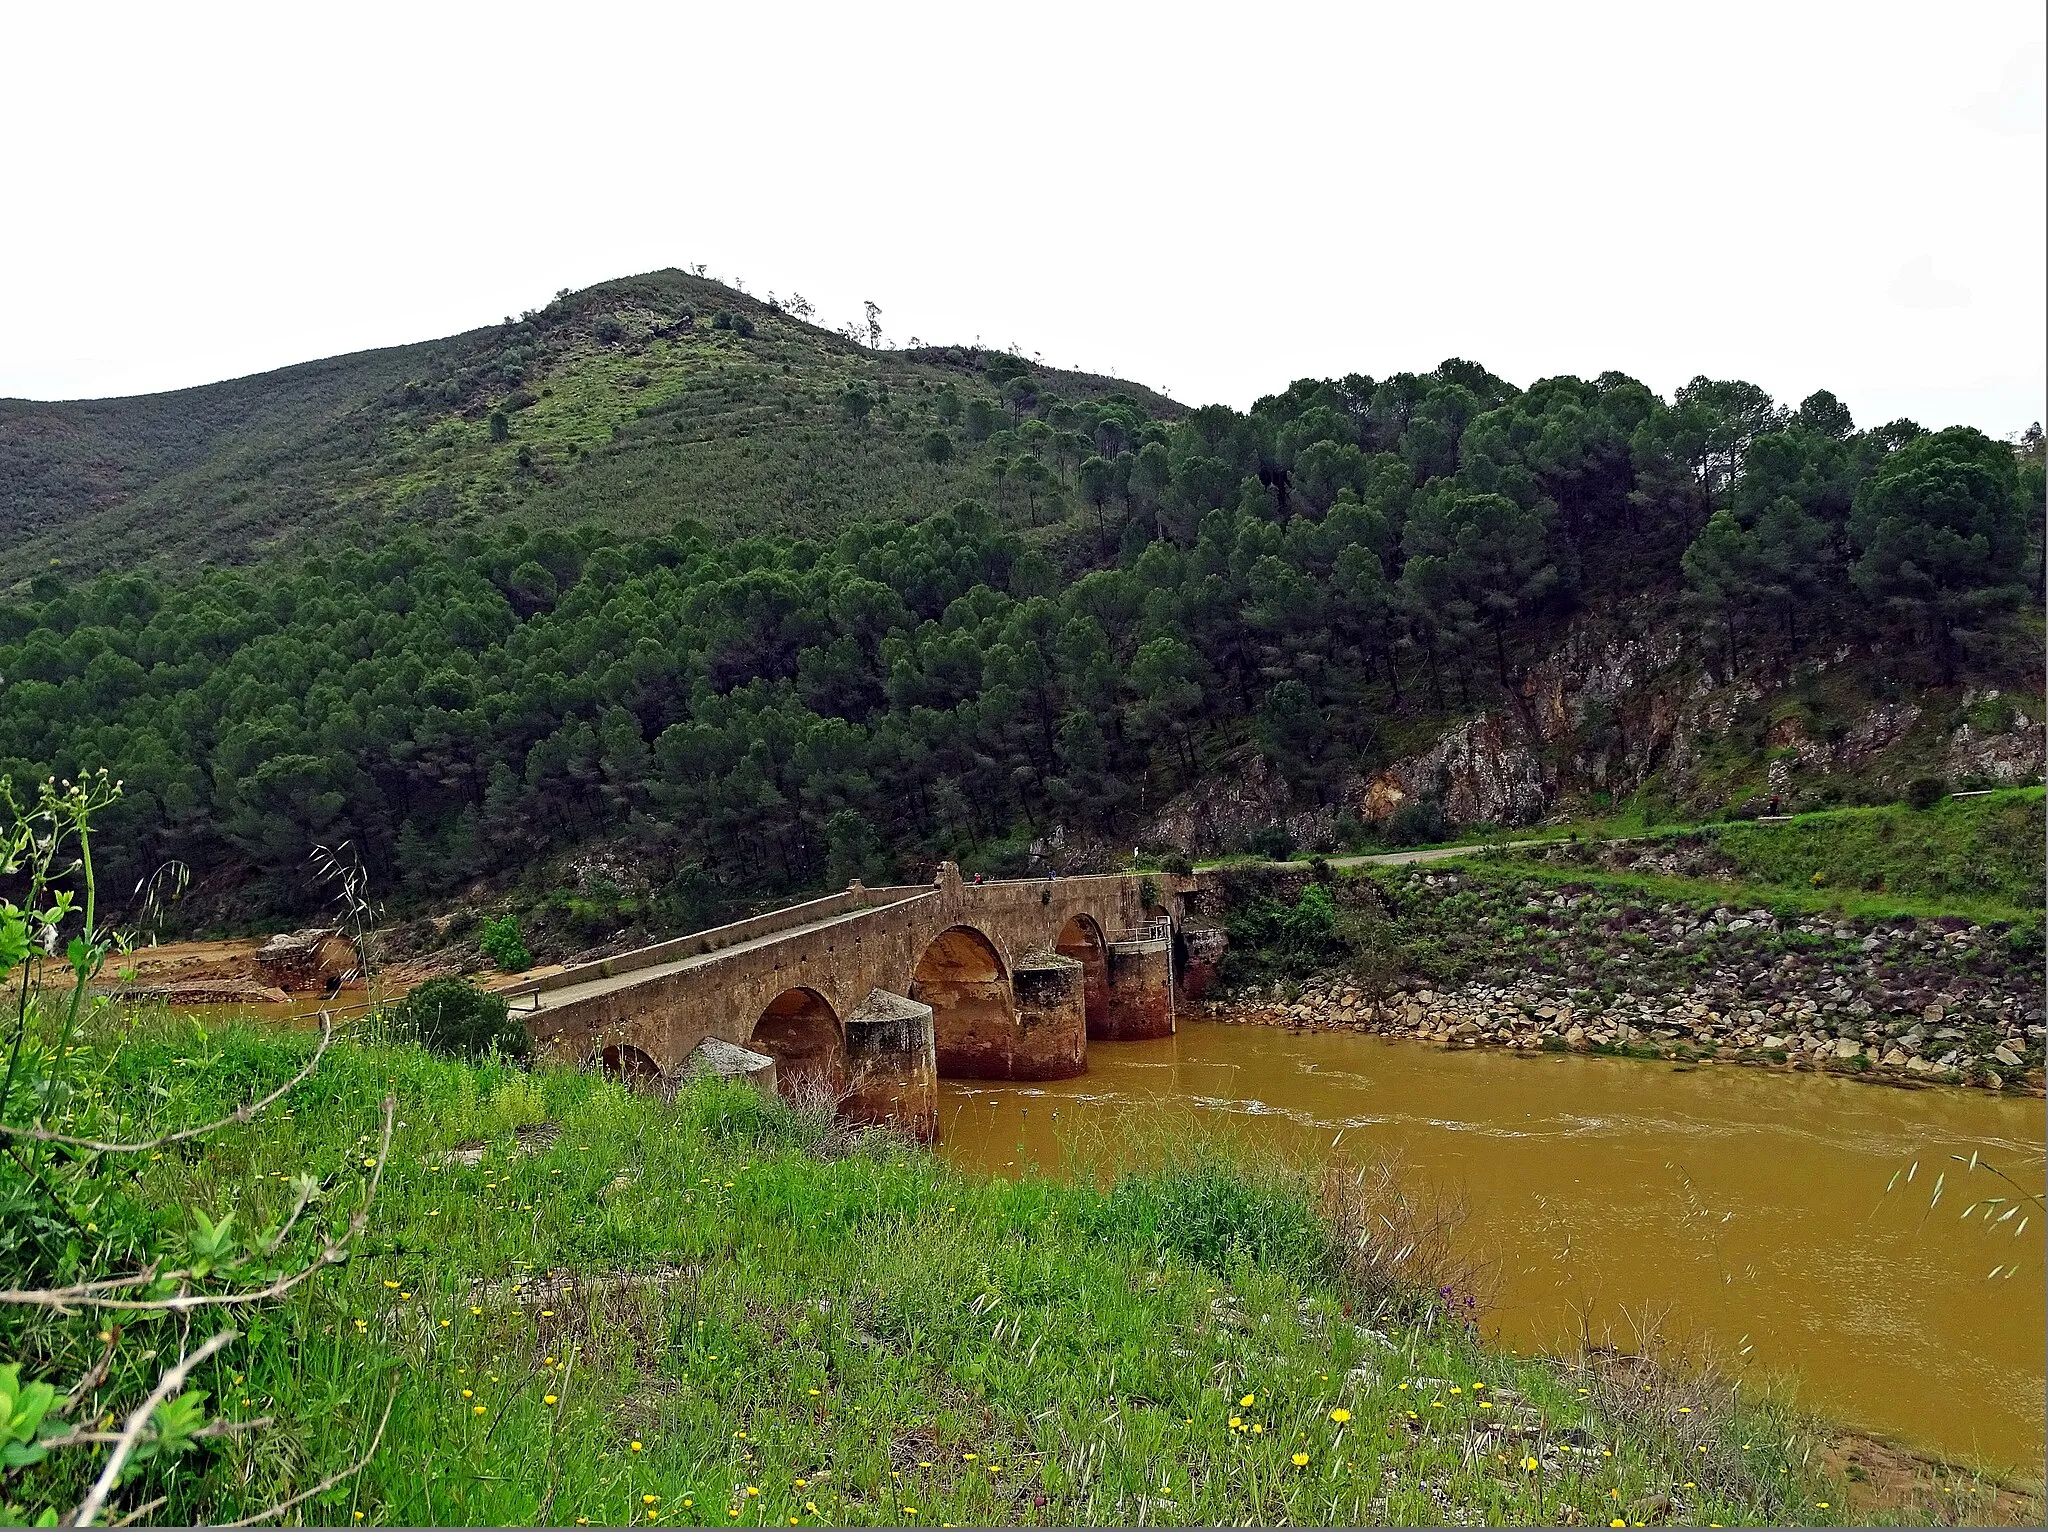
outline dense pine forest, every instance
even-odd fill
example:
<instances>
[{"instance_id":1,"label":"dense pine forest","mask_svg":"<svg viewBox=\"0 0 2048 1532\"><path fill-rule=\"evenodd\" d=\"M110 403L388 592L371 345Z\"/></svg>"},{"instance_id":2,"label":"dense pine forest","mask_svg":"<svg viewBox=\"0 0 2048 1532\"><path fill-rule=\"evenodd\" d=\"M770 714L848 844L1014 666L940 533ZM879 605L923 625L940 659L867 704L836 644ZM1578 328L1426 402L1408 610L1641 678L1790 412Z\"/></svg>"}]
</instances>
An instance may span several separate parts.
<instances>
[{"instance_id":1,"label":"dense pine forest","mask_svg":"<svg viewBox=\"0 0 2048 1532\"><path fill-rule=\"evenodd\" d=\"M1482 708L1513 710L1530 670L1574 625L1647 599L1708 677L1796 676L1816 654L1855 649L1879 694L2012 675L2037 688L2043 475L2040 446L1897 421L1862 430L1830 393L1786 407L1748 383L1697 379L1667 399L1619 373L1514 386L1466 360L1419 374L1300 381L1242 414L1052 370L1006 351L871 350L733 294L728 307L679 318L569 300L507 328L480 355L525 348L506 374L457 358L443 384L400 379L344 412L368 447L349 460L350 511L293 521L262 496L294 465L284 445L213 462L198 504L264 504L269 530L240 563L206 568L204 517L78 510L51 458L8 460L17 531L68 551L0 604L0 768L18 780L108 766L127 786L101 833L119 881L180 860L257 911L306 905L312 849L348 842L381 890L426 900L483 880L500 886L591 842L624 847L645 878L645 908L590 912L592 933L616 923L689 924L749 898L860 878L922 875L939 856L1015 871L1033 837L1118 838L1203 775L1256 751L1302 802L1340 802L1351 784ZM105 562L78 529L113 513L171 525L160 548ZM834 510L805 519L805 480L768 472L769 459L806 468ZM756 416L730 413L747 389L766 390ZM1374 833L1346 804L1347 837Z\"/></svg>"}]
</instances>

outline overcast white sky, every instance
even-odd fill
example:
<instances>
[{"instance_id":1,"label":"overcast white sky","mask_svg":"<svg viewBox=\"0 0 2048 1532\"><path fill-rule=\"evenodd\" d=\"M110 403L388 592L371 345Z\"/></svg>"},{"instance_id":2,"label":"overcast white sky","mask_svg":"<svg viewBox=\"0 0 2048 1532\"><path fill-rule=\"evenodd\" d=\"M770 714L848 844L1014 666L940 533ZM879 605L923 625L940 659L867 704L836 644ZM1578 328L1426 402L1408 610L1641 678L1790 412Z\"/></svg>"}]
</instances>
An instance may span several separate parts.
<instances>
[{"instance_id":1,"label":"overcast white sky","mask_svg":"<svg viewBox=\"0 0 2048 1532\"><path fill-rule=\"evenodd\" d=\"M2043 415L2047 283L2043 7L2035 0L1943 4L1477 5L768 5L359 4L19 7L0 46L0 142L7 146L0 248L0 395L57 398L153 391L470 328L610 276L698 261L756 293L802 291L836 324L872 297L892 340L986 341L1239 407L1299 376L1420 369L1462 354L1515 380L1622 368L1665 392L1695 374L1748 377L1788 401L1826 385L1866 424L1900 415L2008 433Z\"/></svg>"}]
</instances>

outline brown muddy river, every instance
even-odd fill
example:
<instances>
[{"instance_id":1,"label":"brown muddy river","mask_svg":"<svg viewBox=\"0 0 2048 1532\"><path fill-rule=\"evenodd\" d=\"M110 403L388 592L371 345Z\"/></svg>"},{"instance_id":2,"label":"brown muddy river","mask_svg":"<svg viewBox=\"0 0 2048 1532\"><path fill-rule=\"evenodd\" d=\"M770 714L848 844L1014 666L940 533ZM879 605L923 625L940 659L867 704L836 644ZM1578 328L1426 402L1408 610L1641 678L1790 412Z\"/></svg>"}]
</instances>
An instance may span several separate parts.
<instances>
[{"instance_id":1,"label":"brown muddy river","mask_svg":"<svg viewBox=\"0 0 2048 1532\"><path fill-rule=\"evenodd\" d=\"M1982 1218L1958 1219L1971 1202L2010 1190L1948 1159L1978 1153L2036 1192L2043 1181L2044 1103L1952 1089L1909 1091L1820 1076L1582 1056L1439 1050L1408 1040L1192 1022L1169 1040L1090 1044L1087 1076L1034 1087L942 1082L941 1150L958 1163L990 1171L1112 1169L1132 1155L1147 1123L1176 1115L1233 1126L1298 1154L1399 1155L1407 1170L1467 1200L1470 1248L1498 1262L1481 1327L1514 1349L1572 1352L1582 1331L1632 1351L1643 1325L1755 1377L1794 1375L1800 1400L1834 1417L1938 1451L2038 1474L2044 1453L2045 1319L2043 1219L2015 1217L1987 1232ZM1887 1195L1887 1182L1918 1160L1918 1175ZM1928 1212L1934 1179L1949 1174L1939 1208Z\"/></svg>"}]
</instances>

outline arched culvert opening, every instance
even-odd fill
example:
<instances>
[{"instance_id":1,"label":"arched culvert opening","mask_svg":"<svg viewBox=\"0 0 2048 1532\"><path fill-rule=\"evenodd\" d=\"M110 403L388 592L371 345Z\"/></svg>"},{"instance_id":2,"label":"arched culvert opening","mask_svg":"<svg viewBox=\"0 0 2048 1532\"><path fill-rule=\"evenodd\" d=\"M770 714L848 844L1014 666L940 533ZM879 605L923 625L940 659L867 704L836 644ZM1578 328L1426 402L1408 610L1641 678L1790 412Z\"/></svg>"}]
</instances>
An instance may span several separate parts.
<instances>
[{"instance_id":1,"label":"arched culvert opening","mask_svg":"<svg viewBox=\"0 0 2048 1532\"><path fill-rule=\"evenodd\" d=\"M979 931L960 925L941 932L926 949L913 971L909 997L932 1008L937 1072L943 1077L1008 1079L1016 1028L1015 1009L1008 975L995 945Z\"/></svg>"},{"instance_id":2,"label":"arched culvert opening","mask_svg":"<svg viewBox=\"0 0 2048 1532\"><path fill-rule=\"evenodd\" d=\"M781 993L764 1009L754 1026L748 1046L775 1059L778 1091L789 1098L835 1102L845 1083L845 1053L841 1025L829 1002L809 988L792 988Z\"/></svg>"},{"instance_id":3,"label":"arched culvert opening","mask_svg":"<svg viewBox=\"0 0 2048 1532\"><path fill-rule=\"evenodd\" d=\"M1086 1024L1092 1037L1107 1021L1109 978L1107 946L1099 926L1093 918L1085 914L1076 914L1062 929L1055 944L1055 951L1081 964L1084 971Z\"/></svg>"},{"instance_id":4,"label":"arched culvert opening","mask_svg":"<svg viewBox=\"0 0 2048 1532\"><path fill-rule=\"evenodd\" d=\"M639 1048L625 1044L607 1045L599 1055L597 1062L602 1073L609 1078L620 1080L632 1090L660 1090L664 1083L663 1072L651 1056Z\"/></svg>"}]
</instances>

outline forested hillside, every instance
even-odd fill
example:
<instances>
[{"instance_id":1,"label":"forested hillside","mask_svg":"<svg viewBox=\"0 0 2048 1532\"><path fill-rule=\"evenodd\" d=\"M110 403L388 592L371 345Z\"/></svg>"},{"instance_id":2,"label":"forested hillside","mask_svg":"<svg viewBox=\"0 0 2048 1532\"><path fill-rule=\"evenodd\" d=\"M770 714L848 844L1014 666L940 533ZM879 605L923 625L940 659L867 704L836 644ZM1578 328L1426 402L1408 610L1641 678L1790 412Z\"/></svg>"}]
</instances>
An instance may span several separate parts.
<instances>
[{"instance_id":1,"label":"forested hillside","mask_svg":"<svg viewBox=\"0 0 2048 1532\"><path fill-rule=\"evenodd\" d=\"M168 573L374 541L417 527L443 532L523 515L533 524L598 515L614 532L657 533L686 513L722 532L829 533L850 518L923 515L975 494L1026 520L1052 520L1077 497L1057 479L1098 451L1109 461L1143 446L1146 422L1182 411L1142 386L1056 370L978 348L875 349L808 323L804 299L766 301L673 269L564 294L522 318L444 340L335 358L229 382L138 398L55 403L0 401L0 580L18 580L51 567L88 573L143 564Z\"/></svg>"},{"instance_id":2,"label":"forested hillside","mask_svg":"<svg viewBox=\"0 0 2048 1532\"><path fill-rule=\"evenodd\" d=\"M127 788L103 838L131 881L169 857L186 861L245 918L308 903L310 849L350 841L380 890L427 900L480 880L548 887L573 849L612 846L606 878L576 874L575 918L590 926L691 924L744 900L860 877L923 876L941 855L993 871L1023 867L1026 842L1056 831L1074 848L1122 846L1173 797L1255 757L1346 841L1386 831L1366 782L1482 712L1524 732L1554 776L1524 818L1577 791L1658 792L1688 814L1713 815L1780 783L1788 738L1853 746L1870 715L1897 720L1885 769L1830 779L1821 802L1890 795L1915 766L1911 727L2013 734L2030 761L2039 714L2042 458L1966 428L1857 427L1826 392L1786 408L1748 384L1698 379L1668 400L1618 373L1515 387L1465 360L1422 374L1301 381L1243 414L1215 405L1183 413L1153 397L991 353L874 353L738 299L615 353L609 325L627 326L616 285L604 304L567 297L531 321L534 371L415 406L404 384L371 412L419 438L390 459L365 451L323 493L378 499L389 515L306 555L181 576L189 528L164 530L165 569L43 570L0 609L0 769L24 777L110 766ZM1559 730L1540 727L1546 676L1620 613L1665 644L1670 698L1726 697L1710 728L1629 734L1629 700L1572 703ZM34 551L104 535L143 539L159 485L103 513L44 508ZM799 342L843 371L778 396L776 350ZM279 454L248 487L324 472L322 449ZM606 367L649 374L621 417Z\"/></svg>"}]
</instances>

